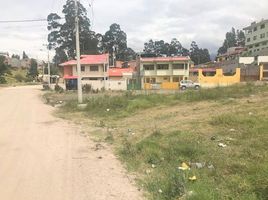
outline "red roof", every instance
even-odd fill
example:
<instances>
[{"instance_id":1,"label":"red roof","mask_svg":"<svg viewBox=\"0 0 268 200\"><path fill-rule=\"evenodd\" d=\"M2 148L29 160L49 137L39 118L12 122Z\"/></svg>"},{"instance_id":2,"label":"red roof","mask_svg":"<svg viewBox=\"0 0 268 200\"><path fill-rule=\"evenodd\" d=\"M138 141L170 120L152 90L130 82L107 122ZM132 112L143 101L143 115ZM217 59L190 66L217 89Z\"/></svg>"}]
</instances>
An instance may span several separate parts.
<instances>
[{"instance_id":1,"label":"red roof","mask_svg":"<svg viewBox=\"0 0 268 200\"><path fill-rule=\"evenodd\" d=\"M134 69L132 68L110 68L109 71L109 77L119 77L123 76L123 73L133 73L134 71Z\"/></svg>"},{"instance_id":2,"label":"red roof","mask_svg":"<svg viewBox=\"0 0 268 200\"><path fill-rule=\"evenodd\" d=\"M82 55L81 58L80 63L81 61L81 65L98 64L108 63L109 58L109 54L103 54L99 55ZM60 64L60 66L66 66L75 65L77 64L76 60L71 60L69 61L68 61L64 63Z\"/></svg>"},{"instance_id":3,"label":"red roof","mask_svg":"<svg viewBox=\"0 0 268 200\"><path fill-rule=\"evenodd\" d=\"M69 80L67 79L77 79L79 77L77 76L69 76L67 75L62 78Z\"/></svg>"},{"instance_id":4,"label":"red roof","mask_svg":"<svg viewBox=\"0 0 268 200\"><path fill-rule=\"evenodd\" d=\"M177 57L159 57L145 58L141 58L141 62L166 62L181 61L190 61L190 58L186 56L181 56Z\"/></svg>"}]
</instances>

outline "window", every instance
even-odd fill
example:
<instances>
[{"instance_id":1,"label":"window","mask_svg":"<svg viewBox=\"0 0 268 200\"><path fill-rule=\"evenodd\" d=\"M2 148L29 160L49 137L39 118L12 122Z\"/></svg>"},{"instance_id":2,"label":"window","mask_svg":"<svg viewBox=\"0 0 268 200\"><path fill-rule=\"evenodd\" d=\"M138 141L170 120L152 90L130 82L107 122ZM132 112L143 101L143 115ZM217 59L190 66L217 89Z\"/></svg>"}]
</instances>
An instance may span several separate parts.
<instances>
[{"instance_id":1,"label":"window","mask_svg":"<svg viewBox=\"0 0 268 200\"><path fill-rule=\"evenodd\" d=\"M158 70L168 70L169 69L169 65L167 64L158 64L157 67Z\"/></svg>"},{"instance_id":2,"label":"window","mask_svg":"<svg viewBox=\"0 0 268 200\"><path fill-rule=\"evenodd\" d=\"M253 40L256 40L257 38L257 36L255 36L254 35Z\"/></svg>"},{"instance_id":3,"label":"window","mask_svg":"<svg viewBox=\"0 0 268 200\"><path fill-rule=\"evenodd\" d=\"M149 83L153 84L157 81L156 80L155 78L146 78L145 81L145 83Z\"/></svg>"},{"instance_id":4,"label":"window","mask_svg":"<svg viewBox=\"0 0 268 200\"><path fill-rule=\"evenodd\" d=\"M168 77L164 77L163 80L168 81L170 81L170 78Z\"/></svg>"},{"instance_id":5,"label":"window","mask_svg":"<svg viewBox=\"0 0 268 200\"><path fill-rule=\"evenodd\" d=\"M82 80L96 80L94 81L98 80L102 80L96 77L83 77Z\"/></svg>"},{"instance_id":6,"label":"window","mask_svg":"<svg viewBox=\"0 0 268 200\"><path fill-rule=\"evenodd\" d=\"M182 77L173 77L173 82L180 82L182 79Z\"/></svg>"},{"instance_id":7,"label":"window","mask_svg":"<svg viewBox=\"0 0 268 200\"><path fill-rule=\"evenodd\" d=\"M261 29L264 29L265 28L265 24L262 24L261 27Z\"/></svg>"},{"instance_id":8,"label":"window","mask_svg":"<svg viewBox=\"0 0 268 200\"><path fill-rule=\"evenodd\" d=\"M90 66L90 71L96 71L94 72L99 71L99 67L97 66Z\"/></svg>"},{"instance_id":9,"label":"window","mask_svg":"<svg viewBox=\"0 0 268 200\"><path fill-rule=\"evenodd\" d=\"M254 27L254 32L257 31L257 27Z\"/></svg>"},{"instance_id":10,"label":"window","mask_svg":"<svg viewBox=\"0 0 268 200\"><path fill-rule=\"evenodd\" d=\"M259 44L256 44L255 47L259 47Z\"/></svg>"},{"instance_id":11,"label":"window","mask_svg":"<svg viewBox=\"0 0 268 200\"><path fill-rule=\"evenodd\" d=\"M262 44L263 46L267 45L267 42L263 42Z\"/></svg>"},{"instance_id":12,"label":"window","mask_svg":"<svg viewBox=\"0 0 268 200\"><path fill-rule=\"evenodd\" d=\"M144 65L144 70L149 71L150 69L150 71L154 70L154 65Z\"/></svg>"},{"instance_id":13,"label":"window","mask_svg":"<svg viewBox=\"0 0 268 200\"><path fill-rule=\"evenodd\" d=\"M247 38L247 42L250 42L251 39L249 38Z\"/></svg>"},{"instance_id":14,"label":"window","mask_svg":"<svg viewBox=\"0 0 268 200\"><path fill-rule=\"evenodd\" d=\"M84 72L85 72L85 66L81 66L81 71Z\"/></svg>"},{"instance_id":15,"label":"window","mask_svg":"<svg viewBox=\"0 0 268 200\"><path fill-rule=\"evenodd\" d=\"M260 38L265 38L265 33L262 33L260 36Z\"/></svg>"},{"instance_id":16,"label":"window","mask_svg":"<svg viewBox=\"0 0 268 200\"><path fill-rule=\"evenodd\" d=\"M249 49L252 49L253 48L252 44L250 47L249 45Z\"/></svg>"},{"instance_id":17,"label":"window","mask_svg":"<svg viewBox=\"0 0 268 200\"><path fill-rule=\"evenodd\" d=\"M186 64L173 64L172 67L173 65L173 69L177 69L184 70L184 65Z\"/></svg>"}]
</instances>

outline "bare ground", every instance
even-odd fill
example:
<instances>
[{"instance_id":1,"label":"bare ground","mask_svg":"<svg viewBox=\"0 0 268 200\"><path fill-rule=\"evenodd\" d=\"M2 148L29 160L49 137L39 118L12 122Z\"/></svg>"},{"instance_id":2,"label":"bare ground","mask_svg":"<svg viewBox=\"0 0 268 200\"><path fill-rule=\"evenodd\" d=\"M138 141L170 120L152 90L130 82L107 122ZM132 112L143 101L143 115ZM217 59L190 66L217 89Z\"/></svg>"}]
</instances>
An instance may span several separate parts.
<instances>
[{"instance_id":1,"label":"bare ground","mask_svg":"<svg viewBox=\"0 0 268 200\"><path fill-rule=\"evenodd\" d=\"M88 138L83 136L83 132L78 126L52 116L53 108L43 104L39 96L41 92L37 86L29 86L25 87L3 88L0 92L0 199L7 200L16 200L20 199L27 200L106 200L118 200L122 199L135 200L142 199L142 195L131 182L124 169L108 147L100 144L96 146L96 144Z\"/></svg>"}]
</instances>

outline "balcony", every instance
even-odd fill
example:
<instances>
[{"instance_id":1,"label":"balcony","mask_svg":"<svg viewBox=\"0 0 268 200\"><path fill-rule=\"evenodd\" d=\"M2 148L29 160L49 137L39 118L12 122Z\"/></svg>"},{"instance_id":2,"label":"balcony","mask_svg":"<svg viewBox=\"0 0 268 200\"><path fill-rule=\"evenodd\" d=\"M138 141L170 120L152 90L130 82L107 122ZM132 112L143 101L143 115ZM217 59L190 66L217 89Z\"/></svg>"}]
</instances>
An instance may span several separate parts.
<instances>
[{"instance_id":1,"label":"balcony","mask_svg":"<svg viewBox=\"0 0 268 200\"><path fill-rule=\"evenodd\" d=\"M157 76L171 76L172 75L172 71L170 70L157 70L157 74L156 72Z\"/></svg>"},{"instance_id":2,"label":"balcony","mask_svg":"<svg viewBox=\"0 0 268 200\"><path fill-rule=\"evenodd\" d=\"M145 70L144 72L144 76L156 76L157 74L155 70Z\"/></svg>"},{"instance_id":3,"label":"balcony","mask_svg":"<svg viewBox=\"0 0 268 200\"><path fill-rule=\"evenodd\" d=\"M173 71L173 75L179 76L177 75L182 76L187 76L188 74L188 70L180 69L174 69Z\"/></svg>"}]
</instances>

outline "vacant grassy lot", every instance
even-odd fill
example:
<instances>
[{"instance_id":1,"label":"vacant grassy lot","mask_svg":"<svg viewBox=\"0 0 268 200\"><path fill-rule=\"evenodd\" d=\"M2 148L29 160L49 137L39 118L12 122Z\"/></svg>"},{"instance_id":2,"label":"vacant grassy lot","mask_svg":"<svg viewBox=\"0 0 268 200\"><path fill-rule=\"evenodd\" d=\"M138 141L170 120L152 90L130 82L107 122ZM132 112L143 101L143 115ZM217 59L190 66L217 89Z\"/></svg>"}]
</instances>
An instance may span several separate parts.
<instances>
[{"instance_id":1,"label":"vacant grassy lot","mask_svg":"<svg viewBox=\"0 0 268 200\"><path fill-rule=\"evenodd\" d=\"M66 103L60 110L60 115L86 125L89 134L97 141L105 141L113 144L118 156L130 171L136 175L139 187L144 190L148 199L160 200L195 199L268 199L268 86L256 86L250 84L242 86L234 86L226 88L220 88L163 95L157 94L146 95L142 94L134 94L130 92L114 95L87 96L87 106L83 111L78 110L74 100L68 99ZM63 101L66 95L48 94L50 98ZM191 169L183 171L178 169L184 161ZM195 175L196 180L188 180Z\"/></svg>"}]
</instances>

